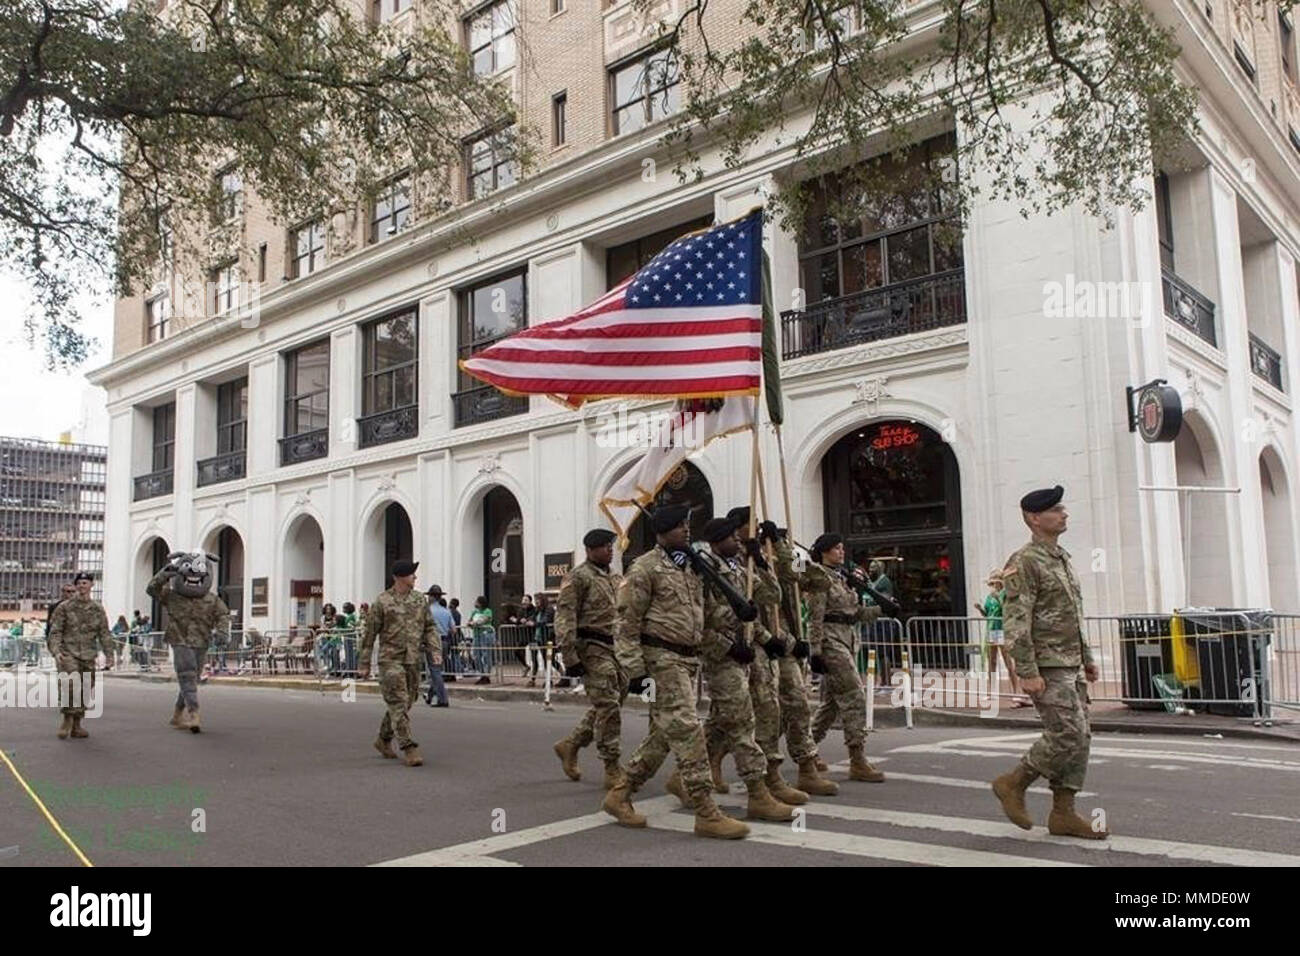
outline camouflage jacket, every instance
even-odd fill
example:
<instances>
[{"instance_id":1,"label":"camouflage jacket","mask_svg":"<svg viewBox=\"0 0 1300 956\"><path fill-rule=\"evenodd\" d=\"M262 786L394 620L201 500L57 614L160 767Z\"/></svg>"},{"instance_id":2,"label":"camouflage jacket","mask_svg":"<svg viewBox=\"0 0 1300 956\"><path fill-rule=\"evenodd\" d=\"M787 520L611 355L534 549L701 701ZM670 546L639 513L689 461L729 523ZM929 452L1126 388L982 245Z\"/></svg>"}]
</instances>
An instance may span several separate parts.
<instances>
[{"instance_id":1,"label":"camouflage jacket","mask_svg":"<svg viewBox=\"0 0 1300 956\"><path fill-rule=\"evenodd\" d=\"M201 648L207 648L215 631L228 636L230 623L228 606L211 591L198 598L177 594L172 590L169 571L165 569L154 576L146 588L147 593L168 609L168 621L164 639L167 644Z\"/></svg>"},{"instance_id":2,"label":"camouflage jacket","mask_svg":"<svg viewBox=\"0 0 1300 956\"><path fill-rule=\"evenodd\" d=\"M858 623L867 623L879 617L882 610L877 606L861 606L855 591L847 584L838 572L814 562L802 576L800 582L808 601L810 616L808 638L813 654L820 654L824 639L833 639L851 649L854 641L854 625L846 622L851 617ZM828 615L840 620L828 621Z\"/></svg>"},{"instance_id":3,"label":"camouflage jacket","mask_svg":"<svg viewBox=\"0 0 1300 956\"><path fill-rule=\"evenodd\" d=\"M1041 667L1077 667L1094 662L1086 642L1080 585L1069 563L1069 553L1057 545L1032 541L1010 556L1004 574L1005 598L1003 606L1004 632L1019 678L1035 678Z\"/></svg>"},{"instance_id":4,"label":"camouflage jacket","mask_svg":"<svg viewBox=\"0 0 1300 956\"><path fill-rule=\"evenodd\" d=\"M647 674L639 637L644 633L667 642L694 648L700 644L703 630L703 584L689 566L679 569L664 548L657 546L636 560L619 586L617 598L618 621L615 633L615 651L619 666L630 678Z\"/></svg>"},{"instance_id":5,"label":"camouflage jacket","mask_svg":"<svg viewBox=\"0 0 1300 956\"><path fill-rule=\"evenodd\" d=\"M577 660L572 656L576 651L579 628L590 629L610 636L614 635L618 618L617 593L623 576L601 568L587 560L573 570L563 581L558 597L554 622L557 647L567 660Z\"/></svg>"},{"instance_id":6,"label":"camouflage jacket","mask_svg":"<svg viewBox=\"0 0 1300 956\"><path fill-rule=\"evenodd\" d=\"M391 588L379 595L369 607L359 660L368 664L375 641L379 642L379 663L398 663L406 665L418 665L426 648L434 654L436 661L441 659L441 641L437 627L430 613L427 598L416 590L409 591L405 596L400 596Z\"/></svg>"},{"instance_id":7,"label":"camouflage jacket","mask_svg":"<svg viewBox=\"0 0 1300 956\"><path fill-rule=\"evenodd\" d=\"M787 648L791 647L794 636L803 634L802 613L796 598L796 588L803 590L805 574L794 571L793 558L793 550L788 540L783 539L776 542L774 566L781 590L780 611L780 633L786 637ZM769 622L768 626L770 631L772 626ZM800 592L799 599L804 596ZM771 610L765 609L769 615Z\"/></svg>"},{"instance_id":8,"label":"camouflage jacket","mask_svg":"<svg viewBox=\"0 0 1300 956\"><path fill-rule=\"evenodd\" d=\"M704 626L701 650L705 658L711 661L718 661L725 657L733 642L743 638L744 626L723 594L706 581L704 591ZM780 588L773 571L755 568L753 600L760 608L766 603L770 605L780 599ZM742 595L746 592L748 571L746 564L738 560L733 564L717 555L710 555L718 566L721 575ZM761 617L754 622L753 638L756 643L766 643L771 635L763 625Z\"/></svg>"},{"instance_id":9,"label":"camouflage jacket","mask_svg":"<svg viewBox=\"0 0 1300 956\"><path fill-rule=\"evenodd\" d=\"M101 647L110 666L114 659L114 649L105 611L101 605L89 599L77 596L60 602L52 615L47 635L47 642L51 655L57 660L62 655L68 655L82 662L94 662Z\"/></svg>"}]
</instances>

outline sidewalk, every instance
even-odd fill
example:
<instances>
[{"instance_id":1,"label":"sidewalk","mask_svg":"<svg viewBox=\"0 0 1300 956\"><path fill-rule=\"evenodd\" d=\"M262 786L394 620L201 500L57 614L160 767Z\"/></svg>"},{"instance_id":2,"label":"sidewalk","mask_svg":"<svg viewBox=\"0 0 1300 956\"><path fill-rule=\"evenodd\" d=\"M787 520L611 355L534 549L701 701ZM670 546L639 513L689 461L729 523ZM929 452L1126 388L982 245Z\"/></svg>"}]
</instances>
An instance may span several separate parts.
<instances>
[{"instance_id":1,"label":"sidewalk","mask_svg":"<svg viewBox=\"0 0 1300 956\"><path fill-rule=\"evenodd\" d=\"M1094 732L1215 736L1300 743L1300 713L1292 717L1275 708L1278 719L1271 727L1254 726L1251 719L1206 714L1178 715L1163 711L1133 710L1118 702L1104 701L1090 705L1091 725ZM947 726L1036 731L1041 725L1034 708L1014 708L1000 707L996 716L982 716L979 710L919 708L913 709L913 724L919 727ZM542 703L546 699L543 687L529 688L522 681L482 685L458 681L445 684L450 700L516 701ZM275 677L209 677L203 686L245 686L339 693L345 689L342 681L335 679L320 681L310 675ZM888 696L878 691L874 711L874 726L893 728L906 726L904 709L891 706ZM586 695L568 688L554 688L551 695L551 705L586 706ZM167 683L175 681L170 675L111 672L107 677ZM376 680L355 682L356 693L379 694ZM629 697L624 706L642 710L648 706L637 697Z\"/></svg>"}]
</instances>

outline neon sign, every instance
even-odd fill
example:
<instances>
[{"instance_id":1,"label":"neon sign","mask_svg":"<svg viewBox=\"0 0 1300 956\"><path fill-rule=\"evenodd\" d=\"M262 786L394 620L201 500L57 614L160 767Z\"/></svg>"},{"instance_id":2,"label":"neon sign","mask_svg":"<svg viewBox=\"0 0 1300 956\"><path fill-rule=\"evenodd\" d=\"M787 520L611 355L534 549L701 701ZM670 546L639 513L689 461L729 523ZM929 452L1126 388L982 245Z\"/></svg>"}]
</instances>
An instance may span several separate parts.
<instances>
[{"instance_id":1,"label":"neon sign","mask_svg":"<svg viewBox=\"0 0 1300 956\"><path fill-rule=\"evenodd\" d=\"M884 450L911 446L920 442L921 434L917 429L906 425L881 425L877 431L875 437L871 439L870 444L873 449Z\"/></svg>"}]
</instances>

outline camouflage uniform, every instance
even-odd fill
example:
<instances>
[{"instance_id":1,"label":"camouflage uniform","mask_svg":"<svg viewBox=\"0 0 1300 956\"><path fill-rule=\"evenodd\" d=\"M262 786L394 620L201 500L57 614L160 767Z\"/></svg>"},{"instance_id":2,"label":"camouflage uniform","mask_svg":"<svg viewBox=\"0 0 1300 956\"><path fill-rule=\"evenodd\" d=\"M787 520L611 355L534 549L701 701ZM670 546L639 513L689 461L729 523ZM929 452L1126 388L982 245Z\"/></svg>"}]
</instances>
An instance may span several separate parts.
<instances>
[{"instance_id":1,"label":"camouflage uniform","mask_svg":"<svg viewBox=\"0 0 1300 956\"><path fill-rule=\"evenodd\" d=\"M1080 667L1094 662L1084 635L1082 598L1079 583L1069 564L1069 553L1057 545L1031 541L1010 557L1005 573L1004 631L1017 674L1022 680L1043 677L1047 688L1033 700L1043 723L1043 734L1023 758L1028 767L1047 778L1054 788L1076 791L1083 789L1090 749L1086 683L1080 675Z\"/></svg>"},{"instance_id":2,"label":"camouflage uniform","mask_svg":"<svg viewBox=\"0 0 1300 956\"><path fill-rule=\"evenodd\" d=\"M575 748L583 748L595 740L598 753L607 766L618 762L621 748L621 706L626 697L629 678L619 667L614 651L613 640L618 618L617 594L623 577L586 560L565 578L559 593L554 624L558 648L565 661L580 661L586 671L582 680L591 705L578 725L565 740Z\"/></svg>"},{"instance_id":3,"label":"camouflage uniform","mask_svg":"<svg viewBox=\"0 0 1300 956\"><path fill-rule=\"evenodd\" d=\"M213 633L218 631L228 636L230 620L228 608L220 598L209 592L200 597L192 597L173 592L171 580L172 570L164 567L149 583L146 588L148 594L168 609L168 621L164 640L172 646L174 665L179 686L176 707L193 712L198 710L198 680Z\"/></svg>"},{"instance_id":4,"label":"camouflage uniform","mask_svg":"<svg viewBox=\"0 0 1300 956\"><path fill-rule=\"evenodd\" d=\"M80 686L76 692L70 685L70 680L60 680L61 713L67 716L78 718L84 717L86 696L95 685L95 670L97 654L102 650L110 667L115 656L105 610L96 601L78 595L60 602L52 613L47 636L48 647L56 662L60 674L76 675Z\"/></svg>"},{"instance_id":5,"label":"camouflage uniform","mask_svg":"<svg viewBox=\"0 0 1300 956\"><path fill-rule=\"evenodd\" d=\"M368 666L374 644L378 641L378 674L381 693L387 708L379 729L379 738L386 743L396 738L400 749L405 750L418 745L410 736L409 710L419 695L420 664L426 652L430 654L435 665L441 665L441 641L437 627L430 613L427 598L414 589L401 596L391 587L379 595L370 606L360 653L361 666Z\"/></svg>"},{"instance_id":6,"label":"camouflage uniform","mask_svg":"<svg viewBox=\"0 0 1300 956\"><path fill-rule=\"evenodd\" d=\"M704 596L702 582L690 568L677 566L665 548L657 546L635 561L618 589L618 622L615 634L615 653L620 669L631 678L646 676L653 680L653 698L650 703L651 731L634 752L624 772L632 793L656 773L671 749L686 789L693 801L710 801L711 780L704 735L696 709L696 679L698 671L698 653L703 631ZM643 645L642 634L670 647Z\"/></svg>"},{"instance_id":7,"label":"camouflage uniform","mask_svg":"<svg viewBox=\"0 0 1300 956\"><path fill-rule=\"evenodd\" d=\"M711 702L706 728L706 741L709 754L733 752L740 777L747 782L765 777L768 768L765 753L755 738L756 706L750 691L755 665L770 667L770 661L760 648L755 647L755 660L747 664L738 663L727 654L733 643L744 639L744 626L736 616L728 601L712 587L706 587L702 653ZM779 600L781 591L771 570L755 569L753 600L760 605ZM720 573L742 595L746 590L747 573L745 565L717 557ZM772 754L776 752L775 732L779 725L779 715L772 713L775 703L769 668L766 684L772 700L765 700L764 729ZM769 634L756 620L754 634L755 643L765 643Z\"/></svg>"},{"instance_id":8,"label":"camouflage uniform","mask_svg":"<svg viewBox=\"0 0 1300 956\"><path fill-rule=\"evenodd\" d=\"M854 628L857 623L869 623L881 615L880 607L860 605L855 591L848 586L838 572L814 562L800 581L807 594L810 612L809 639L813 655L821 655L827 668L823 678L823 700L813 721L812 733L815 741L823 740L838 714L842 721L845 741L849 749L862 746L866 737L866 710L864 693L854 659Z\"/></svg>"},{"instance_id":9,"label":"camouflage uniform","mask_svg":"<svg viewBox=\"0 0 1300 956\"><path fill-rule=\"evenodd\" d=\"M812 718L806 673L803 663L788 652L782 657L777 659L780 714L780 731L784 734L791 759L798 763L818 756L811 729ZM779 540L776 546L776 570L782 589L781 612L786 631L793 629L796 634L801 631L792 624L800 620L801 611L795 604L794 584L803 585L803 576L793 570L793 553L788 540ZM792 650L793 641L786 646Z\"/></svg>"}]
</instances>

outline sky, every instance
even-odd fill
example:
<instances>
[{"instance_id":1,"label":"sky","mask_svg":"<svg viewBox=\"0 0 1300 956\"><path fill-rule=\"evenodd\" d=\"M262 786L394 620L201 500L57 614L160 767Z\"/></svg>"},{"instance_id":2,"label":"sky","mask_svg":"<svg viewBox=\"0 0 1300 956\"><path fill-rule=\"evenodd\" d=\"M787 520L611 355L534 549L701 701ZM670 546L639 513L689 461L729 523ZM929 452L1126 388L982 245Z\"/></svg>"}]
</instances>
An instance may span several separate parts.
<instances>
[{"instance_id":1,"label":"sky","mask_svg":"<svg viewBox=\"0 0 1300 956\"><path fill-rule=\"evenodd\" d=\"M83 397L90 384L85 379L86 373L107 364L111 350L112 332L112 300L85 303L83 330L99 341L85 365L71 372L52 372L46 369L40 341L31 346L25 340L23 326L27 297L26 284L0 272L0 347L4 369L0 374L0 436L57 440L62 432L76 428L81 424ZM89 443L107 444L106 429L102 421L83 439ZM95 389L95 401L102 405L106 399L102 389Z\"/></svg>"}]
</instances>

